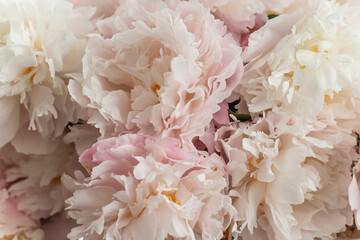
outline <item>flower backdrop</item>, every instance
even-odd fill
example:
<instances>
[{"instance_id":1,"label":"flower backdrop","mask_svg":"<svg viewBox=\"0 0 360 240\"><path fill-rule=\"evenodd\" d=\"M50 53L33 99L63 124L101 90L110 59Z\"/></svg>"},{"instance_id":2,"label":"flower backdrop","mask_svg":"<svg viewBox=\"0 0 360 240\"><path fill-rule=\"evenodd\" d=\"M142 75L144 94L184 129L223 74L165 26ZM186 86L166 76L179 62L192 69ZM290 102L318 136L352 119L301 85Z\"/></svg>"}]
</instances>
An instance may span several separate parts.
<instances>
[{"instance_id":1,"label":"flower backdrop","mask_svg":"<svg viewBox=\"0 0 360 240\"><path fill-rule=\"evenodd\" d=\"M0 0L0 240L161 240L166 239L247 240L355 239L360 237L360 166L359 160L360 119L360 2L355 0L48 0Z\"/></svg>"}]
</instances>

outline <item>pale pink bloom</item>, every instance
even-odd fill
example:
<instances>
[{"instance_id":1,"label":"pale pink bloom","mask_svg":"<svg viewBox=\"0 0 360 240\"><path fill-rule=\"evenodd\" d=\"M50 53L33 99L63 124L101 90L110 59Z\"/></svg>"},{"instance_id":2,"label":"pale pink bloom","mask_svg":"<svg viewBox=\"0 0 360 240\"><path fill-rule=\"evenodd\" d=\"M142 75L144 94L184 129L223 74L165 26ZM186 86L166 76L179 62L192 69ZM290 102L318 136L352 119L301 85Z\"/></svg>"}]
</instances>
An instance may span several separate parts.
<instances>
[{"instance_id":1,"label":"pale pink bloom","mask_svg":"<svg viewBox=\"0 0 360 240\"><path fill-rule=\"evenodd\" d=\"M39 228L40 224L40 220L34 220L21 211L18 210L16 201L11 198L8 193L5 189L0 189L0 238L8 240L31 240L35 239L40 240L44 240L44 235L43 231Z\"/></svg>"},{"instance_id":2,"label":"pale pink bloom","mask_svg":"<svg viewBox=\"0 0 360 240\"><path fill-rule=\"evenodd\" d=\"M43 232L39 229L40 221L33 219L25 213L19 210L17 200L11 197L7 188L9 184L6 180L6 173L12 166L11 159L0 157L0 239L22 240L26 240L37 239L42 240L44 236Z\"/></svg>"},{"instance_id":3,"label":"pale pink bloom","mask_svg":"<svg viewBox=\"0 0 360 240\"><path fill-rule=\"evenodd\" d=\"M45 154L53 151L59 142L59 138L62 134L68 122L76 120L75 105L70 99L67 89L67 78L65 74L76 71L81 71L81 59L83 55L86 42L85 35L93 30L93 26L89 20L94 11L82 9L73 10L72 4L62 0L14 0L10 1L0 0L0 7L0 88L0 126L1 130L0 147L10 142L19 152L35 154Z\"/></svg>"},{"instance_id":4,"label":"pale pink bloom","mask_svg":"<svg viewBox=\"0 0 360 240\"><path fill-rule=\"evenodd\" d=\"M7 168L2 172L3 176L4 186L9 196L16 204L17 210L22 212L32 219L37 220L44 219L55 214L63 209L64 201L63 192L61 182L61 175L65 172L72 175L74 168L73 166L76 161L75 149L70 145L60 144L55 151L46 155L28 155L17 153L9 143L0 150L0 160L6 162Z\"/></svg>"},{"instance_id":5,"label":"pale pink bloom","mask_svg":"<svg viewBox=\"0 0 360 240\"><path fill-rule=\"evenodd\" d=\"M224 21L229 30L240 42L242 46L247 46L247 40L251 32L261 27L267 20L267 13L276 13L281 11L285 8L289 6L294 0L194 0L201 2L205 7L209 7L216 18L220 19Z\"/></svg>"},{"instance_id":6,"label":"pale pink bloom","mask_svg":"<svg viewBox=\"0 0 360 240\"><path fill-rule=\"evenodd\" d=\"M229 196L225 195L226 181L223 161L217 155L203 156L189 151L184 148L179 140L173 139L156 140L151 137L127 134L119 137L100 141L82 155L79 160L89 172L91 177L86 178L78 172L75 180L65 175L62 183L69 189L73 191L73 196L66 200L68 213L75 220L79 226L73 229L69 235L69 239L114 239L156 239L160 240L168 237L178 239L193 239L201 237L205 239L220 239L230 223L231 218L235 213Z\"/></svg>"},{"instance_id":7,"label":"pale pink bloom","mask_svg":"<svg viewBox=\"0 0 360 240\"><path fill-rule=\"evenodd\" d=\"M210 8L216 17L224 21L230 30L237 33L247 33L250 29L254 27L257 15L265 15L264 17L266 18L265 12L267 9L263 2L266 2L266 0L262 1L263 0L199 0L204 6Z\"/></svg>"},{"instance_id":8,"label":"pale pink bloom","mask_svg":"<svg viewBox=\"0 0 360 240\"><path fill-rule=\"evenodd\" d=\"M248 104L250 113L259 113L278 107L287 112L299 121L306 125L308 121L314 121L321 110L332 112L334 117L340 126L350 130L354 129L360 119L360 37L360 29L357 23L360 19L360 13L359 8L347 5L340 5L334 1L320 0L307 5L308 0L292 14L285 14L268 21L265 26L253 33L250 37L249 46L245 51L243 56L245 61L251 61L246 65L244 75L240 85L236 92L240 92Z\"/></svg>"},{"instance_id":9,"label":"pale pink bloom","mask_svg":"<svg viewBox=\"0 0 360 240\"><path fill-rule=\"evenodd\" d=\"M227 127L220 128L217 133L217 151L221 152L227 164L227 169L231 178L231 182L229 195L233 197L233 205L239 213L234 217L233 228L233 234L235 238L241 235L245 239L277 239L281 240L296 239L330 238L335 233L342 231L346 224L352 225L352 214L347 200L348 196L347 190L351 177L350 169L352 161L350 153L355 141L351 134L336 127L336 123L331 119L331 115L324 115L315 123L309 124L308 128L301 128L295 124L288 114L280 112L270 112L263 118L257 119L254 124L246 123L235 123Z\"/></svg>"},{"instance_id":10,"label":"pale pink bloom","mask_svg":"<svg viewBox=\"0 0 360 240\"><path fill-rule=\"evenodd\" d=\"M220 110L219 104L229 97L233 89L239 82L242 72L241 49L230 34L226 34L226 26L219 20L215 20L208 10L198 3L179 1L161 1L129 0L122 3L113 16L98 22L99 29L105 37L98 35L92 35L87 45L84 61L83 76L77 76L69 85L69 89L74 99L81 105L86 108L89 123L100 129L102 136L110 136L115 132L122 132L126 129L154 136L171 137L179 138L186 142L191 142L193 137L201 135L212 119L214 114Z\"/></svg>"}]
</instances>

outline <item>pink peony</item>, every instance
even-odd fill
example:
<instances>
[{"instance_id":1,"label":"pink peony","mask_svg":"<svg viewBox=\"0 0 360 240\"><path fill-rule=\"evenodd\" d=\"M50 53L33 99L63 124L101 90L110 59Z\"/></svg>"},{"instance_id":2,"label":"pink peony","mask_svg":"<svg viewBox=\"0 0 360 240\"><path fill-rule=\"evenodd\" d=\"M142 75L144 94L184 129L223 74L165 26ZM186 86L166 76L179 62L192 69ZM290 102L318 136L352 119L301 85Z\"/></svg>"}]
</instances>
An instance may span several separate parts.
<instances>
[{"instance_id":1,"label":"pink peony","mask_svg":"<svg viewBox=\"0 0 360 240\"><path fill-rule=\"evenodd\" d=\"M74 99L84 107L88 115L88 123L93 124L100 129L103 136L109 136L113 133L128 130L156 136L180 138L184 142L191 142L193 137L201 135L212 119L213 114L220 110L219 104L229 97L233 89L239 82L242 72L241 49L230 34L226 34L226 28L221 21L215 20L208 10L198 3L179 1L160 1L130 0L122 3L113 16L98 22L99 28L103 35L92 35L87 45L86 52L83 62L84 66L83 75L70 82L69 89Z\"/></svg>"},{"instance_id":2,"label":"pink peony","mask_svg":"<svg viewBox=\"0 0 360 240\"><path fill-rule=\"evenodd\" d=\"M32 218L18 208L18 202L10 194L8 187L10 183L7 180L7 172L13 165L11 159L2 157L1 155L0 160L0 239L19 240L28 240L35 239L44 240L44 233L39 229L40 225L40 221L32 219Z\"/></svg>"},{"instance_id":3,"label":"pink peony","mask_svg":"<svg viewBox=\"0 0 360 240\"><path fill-rule=\"evenodd\" d=\"M208 239L214 238L220 239L229 225L232 216L235 212L231 205L231 200L224 192L227 185L224 170L224 163L217 155L203 156L188 151L181 144L179 140L173 139L156 140L152 137L128 134L98 142L80 157L80 161L91 175L87 178L77 172L76 181L65 175L62 182L68 189L73 191L73 196L66 200L68 213L71 217L77 221L78 227L72 229L68 237L75 240L81 237L85 239L164 239L168 237L191 239L199 238Z\"/></svg>"},{"instance_id":4,"label":"pink peony","mask_svg":"<svg viewBox=\"0 0 360 240\"><path fill-rule=\"evenodd\" d=\"M34 220L21 211L18 210L16 201L9 197L8 193L5 189L1 189L0 192L0 238L7 240L34 240L32 239L40 240L44 240L44 235L43 231L39 228L40 224L40 220Z\"/></svg>"},{"instance_id":5,"label":"pink peony","mask_svg":"<svg viewBox=\"0 0 360 240\"><path fill-rule=\"evenodd\" d=\"M243 47L247 46L247 40L250 34L251 33L261 27L267 20L266 13L276 13L282 11L282 9L289 6L294 0L194 0L200 2L206 7L210 8L215 17L222 20L227 25L228 29L240 42Z\"/></svg>"},{"instance_id":6,"label":"pink peony","mask_svg":"<svg viewBox=\"0 0 360 240\"><path fill-rule=\"evenodd\" d=\"M39 240L43 239L43 233L40 229L40 220L45 219L59 212L63 209L64 202L63 191L60 179L64 172L72 175L77 161L73 158L75 151L72 145L60 144L53 153L45 155L28 155L17 153L11 145L12 144L8 144L0 149L0 233L0 238L10 239L15 240Z\"/></svg>"},{"instance_id":7,"label":"pink peony","mask_svg":"<svg viewBox=\"0 0 360 240\"><path fill-rule=\"evenodd\" d=\"M225 23L232 32L241 33L247 33L250 29L254 27L256 22L256 17L258 17L266 19L265 11L267 10L263 2L267 2L260 0L199 0L204 6L210 8L216 17L224 21Z\"/></svg>"}]
</instances>

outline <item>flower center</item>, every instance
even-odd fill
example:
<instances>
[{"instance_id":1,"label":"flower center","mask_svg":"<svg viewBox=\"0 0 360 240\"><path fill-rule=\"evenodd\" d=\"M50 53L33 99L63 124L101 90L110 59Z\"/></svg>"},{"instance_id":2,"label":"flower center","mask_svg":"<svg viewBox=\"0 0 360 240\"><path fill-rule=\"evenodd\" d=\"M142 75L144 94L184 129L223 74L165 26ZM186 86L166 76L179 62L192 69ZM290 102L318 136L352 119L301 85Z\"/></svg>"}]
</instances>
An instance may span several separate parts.
<instances>
[{"instance_id":1,"label":"flower center","mask_svg":"<svg viewBox=\"0 0 360 240\"><path fill-rule=\"evenodd\" d=\"M172 202L177 203L175 204L181 205L179 201L177 199L175 195L175 193L170 193L166 191L163 191L161 194L163 195Z\"/></svg>"},{"instance_id":2,"label":"flower center","mask_svg":"<svg viewBox=\"0 0 360 240\"><path fill-rule=\"evenodd\" d=\"M36 70L36 67L29 67L25 69L24 74L25 75L31 74L30 78L30 82L33 83L34 83L34 79L36 72L33 71Z\"/></svg>"},{"instance_id":3,"label":"flower center","mask_svg":"<svg viewBox=\"0 0 360 240\"><path fill-rule=\"evenodd\" d=\"M18 239L29 240L31 240L27 238L29 237L26 237L23 231L19 233L14 235L4 235L2 239L3 240L13 240L14 238Z\"/></svg>"},{"instance_id":4,"label":"flower center","mask_svg":"<svg viewBox=\"0 0 360 240\"><path fill-rule=\"evenodd\" d=\"M160 86L157 84L156 84L152 86L152 90L154 94L156 94L157 97L158 95L157 91L160 90Z\"/></svg>"},{"instance_id":5,"label":"flower center","mask_svg":"<svg viewBox=\"0 0 360 240\"><path fill-rule=\"evenodd\" d=\"M329 95L325 94L324 97L324 101L327 101L331 99Z\"/></svg>"},{"instance_id":6,"label":"flower center","mask_svg":"<svg viewBox=\"0 0 360 240\"><path fill-rule=\"evenodd\" d=\"M254 157L251 157L247 159L248 167L249 171L252 173L253 173L259 169L259 165L263 159L263 158L262 154L260 154L258 159L254 159ZM253 174L250 175L253 179L255 183L257 181L257 177Z\"/></svg>"},{"instance_id":7,"label":"flower center","mask_svg":"<svg viewBox=\"0 0 360 240\"><path fill-rule=\"evenodd\" d=\"M51 180L51 184L61 184L61 176L58 176L56 177Z\"/></svg>"}]
</instances>

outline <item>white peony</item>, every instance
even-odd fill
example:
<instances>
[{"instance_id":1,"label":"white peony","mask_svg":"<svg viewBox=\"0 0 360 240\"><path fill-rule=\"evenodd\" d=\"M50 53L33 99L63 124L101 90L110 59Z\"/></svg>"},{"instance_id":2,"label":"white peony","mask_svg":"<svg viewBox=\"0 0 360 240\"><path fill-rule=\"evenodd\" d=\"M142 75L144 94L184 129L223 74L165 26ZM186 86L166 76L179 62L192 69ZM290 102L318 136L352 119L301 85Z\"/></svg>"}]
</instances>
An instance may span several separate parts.
<instances>
[{"instance_id":1,"label":"white peony","mask_svg":"<svg viewBox=\"0 0 360 240\"><path fill-rule=\"evenodd\" d=\"M227 168L231 177L230 194L233 198L233 204L239 214L234 218L233 233L234 237L241 236L245 239L276 239L283 240L294 239L332 238L333 234L343 230L345 224L352 224L352 214L348 203L347 188L351 179L350 169L352 161L350 154L352 148L356 140L347 132L336 127L336 123L328 115L321 116L321 120L309 125L307 129L302 129L295 125L288 114L277 112L269 112L267 116L257 120L256 124L238 123L220 129L217 133L217 140L216 148L228 162Z\"/></svg>"},{"instance_id":2,"label":"white peony","mask_svg":"<svg viewBox=\"0 0 360 240\"><path fill-rule=\"evenodd\" d=\"M331 112L339 125L352 130L360 117L360 28L358 24L360 17L359 8L347 5L341 5L333 1L321 0L307 6L307 1L303 2L304 7L300 6L296 11L289 14L285 14L268 21L265 26L250 36L248 49L244 53L244 60L250 62L246 65L244 76L238 90L244 97L249 106L249 111L254 113L278 107L288 112L299 121L307 122L315 120L317 115L323 110Z\"/></svg>"},{"instance_id":3,"label":"white peony","mask_svg":"<svg viewBox=\"0 0 360 240\"><path fill-rule=\"evenodd\" d=\"M62 135L65 127L69 121L75 121L75 106L70 100L66 87L67 80L64 74L81 70L81 60L86 42L85 35L91 31L93 27L89 19L94 13L93 9L88 8L87 13L82 9L73 10L73 4L63 0L0 0L0 124L1 132L0 147L10 142L18 152L44 154L53 151L58 143L58 137Z\"/></svg>"}]
</instances>

